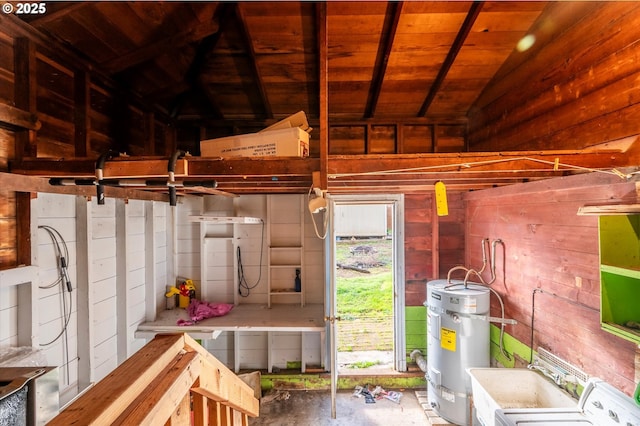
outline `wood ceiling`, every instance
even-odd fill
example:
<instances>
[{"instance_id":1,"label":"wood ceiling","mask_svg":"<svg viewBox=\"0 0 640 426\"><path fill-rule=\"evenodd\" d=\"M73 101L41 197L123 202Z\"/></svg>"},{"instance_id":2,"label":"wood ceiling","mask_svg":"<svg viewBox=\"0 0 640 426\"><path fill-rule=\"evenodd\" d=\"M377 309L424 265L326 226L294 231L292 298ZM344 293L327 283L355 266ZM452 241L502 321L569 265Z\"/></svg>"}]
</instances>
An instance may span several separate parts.
<instances>
[{"instance_id":1,"label":"wood ceiling","mask_svg":"<svg viewBox=\"0 0 640 426\"><path fill-rule=\"evenodd\" d=\"M466 2L462 1L406 2L244 2L48 2L46 15L20 15L21 20L75 52L98 70L159 109L176 122L210 127L223 126L244 129L268 124L301 110L306 112L312 127L355 121L360 123L429 121L464 123L478 98L518 52L517 45L534 28L541 28L539 20L550 2ZM627 165L614 148L602 155L580 151L554 152L372 156L329 156L325 147L320 149L320 157L289 162L284 170L282 162L226 159L204 161L197 157L190 159L188 178L216 178L221 189L232 193L279 192L302 192L311 185L311 171L322 171L321 185L333 192L365 192L427 190L445 175L456 188L467 190L549 177L576 172L561 165L575 161L588 169ZM66 167L25 161L15 167L17 173L34 174L86 177L93 173L93 162L84 158ZM326 96L322 87L326 77Z\"/></svg>"},{"instance_id":2,"label":"wood ceiling","mask_svg":"<svg viewBox=\"0 0 640 426\"><path fill-rule=\"evenodd\" d=\"M319 66L318 14L316 3L310 2L49 2L46 15L19 15L30 25L60 41L143 97L179 119L244 120L265 120L284 117L301 110L317 120L319 114L318 86ZM462 118L544 9L546 2L327 2L329 115L332 119L440 117Z\"/></svg>"}]
</instances>

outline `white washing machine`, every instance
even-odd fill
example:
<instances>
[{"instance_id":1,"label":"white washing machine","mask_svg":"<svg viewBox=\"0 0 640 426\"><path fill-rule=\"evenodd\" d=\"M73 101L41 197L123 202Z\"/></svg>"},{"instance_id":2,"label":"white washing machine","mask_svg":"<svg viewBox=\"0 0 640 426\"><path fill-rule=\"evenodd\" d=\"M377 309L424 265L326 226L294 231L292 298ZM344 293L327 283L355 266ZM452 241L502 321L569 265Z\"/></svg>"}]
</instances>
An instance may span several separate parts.
<instances>
[{"instance_id":1,"label":"white washing machine","mask_svg":"<svg viewBox=\"0 0 640 426\"><path fill-rule=\"evenodd\" d=\"M573 409L513 408L496 410L496 426L585 426L589 425L600 426L640 426L640 408L631 398L600 379L592 378L588 382L581 396L577 406Z\"/></svg>"}]
</instances>

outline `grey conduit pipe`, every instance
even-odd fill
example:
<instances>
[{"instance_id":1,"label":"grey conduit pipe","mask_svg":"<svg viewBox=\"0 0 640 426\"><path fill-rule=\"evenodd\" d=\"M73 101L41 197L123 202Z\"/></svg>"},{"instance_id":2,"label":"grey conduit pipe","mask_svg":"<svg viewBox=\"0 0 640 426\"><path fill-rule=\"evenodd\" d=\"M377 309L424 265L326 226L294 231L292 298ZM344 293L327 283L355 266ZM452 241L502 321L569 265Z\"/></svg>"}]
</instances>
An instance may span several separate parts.
<instances>
[{"instance_id":1,"label":"grey conduit pipe","mask_svg":"<svg viewBox=\"0 0 640 426\"><path fill-rule=\"evenodd\" d=\"M419 349L416 349L411 352L410 357L413 361L415 361L418 366L422 371L426 373L427 371L427 359L424 357Z\"/></svg>"}]
</instances>

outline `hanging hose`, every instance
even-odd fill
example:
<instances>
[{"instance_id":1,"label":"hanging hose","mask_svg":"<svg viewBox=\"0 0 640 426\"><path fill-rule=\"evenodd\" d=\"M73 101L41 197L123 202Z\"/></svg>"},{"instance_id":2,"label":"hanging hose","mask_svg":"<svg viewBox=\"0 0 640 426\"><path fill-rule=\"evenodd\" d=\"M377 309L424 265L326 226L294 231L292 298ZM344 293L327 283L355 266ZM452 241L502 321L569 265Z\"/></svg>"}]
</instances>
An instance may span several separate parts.
<instances>
[{"instance_id":1,"label":"hanging hose","mask_svg":"<svg viewBox=\"0 0 640 426\"><path fill-rule=\"evenodd\" d=\"M49 346L56 342L63 337L64 348L63 355L64 359L63 361L66 367L66 384L70 384L69 361L69 354L68 329L72 314L72 304L73 300L72 293L73 287L68 272L68 265L69 253L67 244L60 232L56 229L47 225L39 225L38 228L45 230L51 239L55 256L57 261L58 277L55 281L50 284L38 287L41 289L50 289L60 284L60 292L63 324L61 330L57 336L48 342L44 343L39 343L41 347ZM68 293L68 302L65 297L65 293Z\"/></svg>"}]
</instances>

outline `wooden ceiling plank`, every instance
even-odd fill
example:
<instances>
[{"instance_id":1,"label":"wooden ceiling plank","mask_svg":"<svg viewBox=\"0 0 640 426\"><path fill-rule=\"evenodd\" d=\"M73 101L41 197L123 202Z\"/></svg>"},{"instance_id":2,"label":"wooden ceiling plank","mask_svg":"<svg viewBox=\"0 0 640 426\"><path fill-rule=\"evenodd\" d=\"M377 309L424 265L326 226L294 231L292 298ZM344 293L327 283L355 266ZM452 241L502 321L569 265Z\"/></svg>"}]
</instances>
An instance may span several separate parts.
<instances>
[{"instance_id":1,"label":"wooden ceiling plank","mask_svg":"<svg viewBox=\"0 0 640 426\"><path fill-rule=\"evenodd\" d=\"M111 60L101 63L101 68L110 73L118 73L142 63L149 61L158 56L177 49L185 45L207 37L218 32L220 28L220 24L216 18L212 17L210 21L201 24L197 26L154 42L148 45L141 47L123 55L118 56Z\"/></svg>"},{"instance_id":2,"label":"wooden ceiling plank","mask_svg":"<svg viewBox=\"0 0 640 426\"><path fill-rule=\"evenodd\" d=\"M439 91L449 70L455 61L456 57L463 45L465 40L480 12L484 3L483 1L478 1L472 3L468 13L448 53L442 66L439 70L434 82L431 86L430 90L421 107L418 114L419 118L425 116L438 91Z\"/></svg>"},{"instance_id":3,"label":"wooden ceiling plank","mask_svg":"<svg viewBox=\"0 0 640 426\"><path fill-rule=\"evenodd\" d=\"M235 5L235 11L238 22L238 29L242 39L248 52L248 59L253 80L255 84L265 112L266 118L271 120L273 117L273 112L261 73L256 60L256 53L253 39L249 32L244 14L242 10L241 2Z\"/></svg>"},{"instance_id":4,"label":"wooden ceiling plank","mask_svg":"<svg viewBox=\"0 0 640 426\"><path fill-rule=\"evenodd\" d=\"M382 31L382 35L377 55L372 82L369 90L364 119L374 118L380 94L385 77L388 63L391 52L393 48L395 37L403 6L403 1L397 2L389 2L388 4Z\"/></svg>"},{"instance_id":5,"label":"wooden ceiling plank","mask_svg":"<svg viewBox=\"0 0 640 426\"><path fill-rule=\"evenodd\" d=\"M29 24L35 27L40 27L49 23L59 20L72 13L76 12L90 4L90 2L81 2L76 1L72 2L50 2L46 3L46 13L42 14L30 14L25 21L31 23Z\"/></svg>"}]
</instances>

